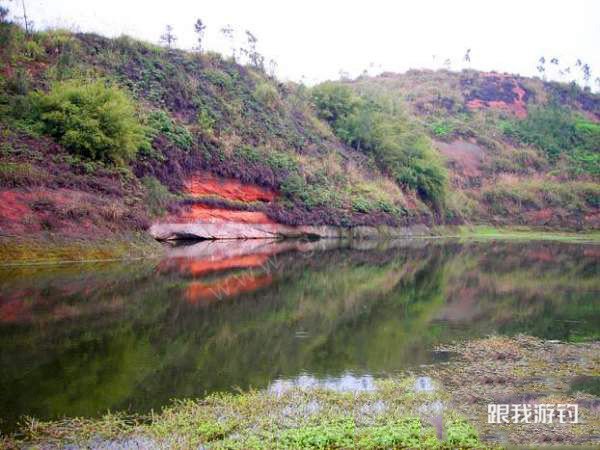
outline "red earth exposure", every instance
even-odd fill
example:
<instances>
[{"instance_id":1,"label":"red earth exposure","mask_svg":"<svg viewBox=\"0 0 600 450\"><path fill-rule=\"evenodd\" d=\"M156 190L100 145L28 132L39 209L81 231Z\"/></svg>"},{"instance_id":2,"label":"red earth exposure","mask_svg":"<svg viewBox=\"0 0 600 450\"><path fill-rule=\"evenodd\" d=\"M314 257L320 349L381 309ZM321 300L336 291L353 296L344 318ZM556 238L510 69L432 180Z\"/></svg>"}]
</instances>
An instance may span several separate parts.
<instances>
[{"instance_id":1,"label":"red earth exposure","mask_svg":"<svg viewBox=\"0 0 600 450\"><path fill-rule=\"evenodd\" d=\"M250 224L275 224L264 212L250 211L230 210L222 208L215 208L207 205L199 204L193 204L181 211L175 218L177 222L188 222L192 223L197 222L207 223L222 222L232 222Z\"/></svg>"},{"instance_id":2,"label":"red earth exposure","mask_svg":"<svg viewBox=\"0 0 600 450\"><path fill-rule=\"evenodd\" d=\"M233 201L252 202L256 201L265 202L271 202L277 197L274 191L256 185L248 184L244 184L238 180L221 178L206 172L201 172L195 174L184 182L186 194L196 197L216 196L228 200Z\"/></svg>"},{"instance_id":3,"label":"red earth exposure","mask_svg":"<svg viewBox=\"0 0 600 450\"><path fill-rule=\"evenodd\" d=\"M527 116L526 97L526 92L515 79L509 76L492 73L482 74L486 78L485 85L485 93L484 98L473 98L466 103L468 108L473 109L489 108L503 110L512 113L519 118L524 118ZM509 90L507 93L506 85L512 85ZM507 101L510 96L510 101ZM497 98L492 97L497 96Z\"/></svg>"}]
</instances>

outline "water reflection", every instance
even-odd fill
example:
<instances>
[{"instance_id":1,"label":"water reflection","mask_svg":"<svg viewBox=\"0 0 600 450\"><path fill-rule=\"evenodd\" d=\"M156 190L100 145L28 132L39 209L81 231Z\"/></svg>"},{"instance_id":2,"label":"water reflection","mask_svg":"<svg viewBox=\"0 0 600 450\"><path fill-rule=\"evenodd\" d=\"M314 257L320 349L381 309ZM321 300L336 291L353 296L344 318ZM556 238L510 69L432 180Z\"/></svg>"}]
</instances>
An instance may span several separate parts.
<instances>
[{"instance_id":1,"label":"water reflection","mask_svg":"<svg viewBox=\"0 0 600 450\"><path fill-rule=\"evenodd\" d=\"M417 377L415 381L415 385L414 386L415 392L432 392L435 390L435 386L432 379L430 377L426 376Z\"/></svg>"},{"instance_id":2,"label":"water reflection","mask_svg":"<svg viewBox=\"0 0 600 450\"><path fill-rule=\"evenodd\" d=\"M308 374L304 374L292 379L277 379L269 385L268 390L276 394L281 394L293 389L326 389L341 392L354 392L373 391L376 389L375 378L370 375L357 376L351 373L345 373L338 377L326 377L318 378Z\"/></svg>"},{"instance_id":3,"label":"water reflection","mask_svg":"<svg viewBox=\"0 0 600 450\"><path fill-rule=\"evenodd\" d=\"M383 244L379 242L341 243L333 240L312 242L250 240L202 243L170 249L169 256L157 264L153 260L134 264L108 263L78 266L2 268L0 276L0 416L6 420L1 426L9 429L20 415L26 414L47 418L69 415L95 416L109 410L146 411L159 408L173 398L200 397L209 392L251 387L264 388L298 383L369 388L374 378L417 365L445 359L431 351L435 344L493 333L513 334L523 332L547 338L566 340L597 339L600 319L600 245L547 242L473 242L410 240Z\"/></svg>"}]
</instances>

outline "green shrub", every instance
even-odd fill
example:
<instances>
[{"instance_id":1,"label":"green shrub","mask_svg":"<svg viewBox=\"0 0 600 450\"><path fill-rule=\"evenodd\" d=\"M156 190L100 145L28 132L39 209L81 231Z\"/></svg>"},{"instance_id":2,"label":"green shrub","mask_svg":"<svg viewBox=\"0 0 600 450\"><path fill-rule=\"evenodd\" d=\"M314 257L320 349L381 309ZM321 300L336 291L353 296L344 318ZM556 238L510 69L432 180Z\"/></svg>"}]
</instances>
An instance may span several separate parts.
<instances>
[{"instance_id":1,"label":"green shrub","mask_svg":"<svg viewBox=\"0 0 600 450\"><path fill-rule=\"evenodd\" d=\"M588 173L594 175L600 175L600 125L577 116L567 108L556 105L551 105L531 109L525 120L501 123L501 129L504 134L536 147L545 153L552 163L556 163L562 155L571 163L569 169L576 174Z\"/></svg>"},{"instance_id":2,"label":"green shrub","mask_svg":"<svg viewBox=\"0 0 600 450\"><path fill-rule=\"evenodd\" d=\"M349 87L333 82L325 82L313 88L311 93L313 102L315 104L319 116L333 125L339 120L351 114L355 109L358 100L353 92Z\"/></svg>"},{"instance_id":3,"label":"green shrub","mask_svg":"<svg viewBox=\"0 0 600 450\"><path fill-rule=\"evenodd\" d=\"M266 153L266 162L271 168L275 172L291 172L299 170L299 164L296 159L289 154L281 151L274 150Z\"/></svg>"},{"instance_id":4,"label":"green shrub","mask_svg":"<svg viewBox=\"0 0 600 450\"><path fill-rule=\"evenodd\" d=\"M23 45L22 52L25 57L31 60L36 61L40 59L45 53L44 49L34 40L26 40Z\"/></svg>"},{"instance_id":5,"label":"green shrub","mask_svg":"<svg viewBox=\"0 0 600 450\"><path fill-rule=\"evenodd\" d=\"M146 176L141 180L146 192L146 204L151 213L155 215L159 215L163 214L170 201L175 197L159 180L154 177Z\"/></svg>"},{"instance_id":6,"label":"green shrub","mask_svg":"<svg viewBox=\"0 0 600 450\"><path fill-rule=\"evenodd\" d=\"M191 148L193 144L193 135L183 126L176 124L167 112L160 110L149 113L147 120L147 124L149 128L149 137L152 138L161 133L165 135L173 144L180 148L187 150Z\"/></svg>"},{"instance_id":7,"label":"green shrub","mask_svg":"<svg viewBox=\"0 0 600 450\"><path fill-rule=\"evenodd\" d=\"M322 184L307 183L306 179L298 172L294 171L286 177L280 186L281 191L289 200L298 201L307 208L311 209L322 206L334 207L338 207L340 203L337 192L334 187Z\"/></svg>"},{"instance_id":8,"label":"green shrub","mask_svg":"<svg viewBox=\"0 0 600 450\"><path fill-rule=\"evenodd\" d=\"M216 120L212 115L209 110L205 108L201 108L198 112L197 117L197 124L201 132L207 135L212 135L214 131L214 127Z\"/></svg>"},{"instance_id":9,"label":"green shrub","mask_svg":"<svg viewBox=\"0 0 600 450\"><path fill-rule=\"evenodd\" d=\"M271 109L275 109L281 101L276 87L271 84L267 82L260 82L256 87L254 91L254 97L261 103Z\"/></svg>"},{"instance_id":10,"label":"green shrub","mask_svg":"<svg viewBox=\"0 0 600 450\"><path fill-rule=\"evenodd\" d=\"M242 159L246 162L250 163L255 162L259 162L262 158L262 156L258 149L247 145L240 147L235 151L236 155Z\"/></svg>"},{"instance_id":11,"label":"green shrub","mask_svg":"<svg viewBox=\"0 0 600 450\"><path fill-rule=\"evenodd\" d=\"M31 85L31 78L28 72L25 69L19 68L14 71L13 75L6 80L6 89L10 94L17 95L26 95L29 93Z\"/></svg>"},{"instance_id":12,"label":"green shrub","mask_svg":"<svg viewBox=\"0 0 600 450\"><path fill-rule=\"evenodd\" d=\"M407 418L406 420L380 425L368 427L359 430L359 438L356 447L368 449L385 449L408 448L414 449L421 448L431 448L440 447L434 431L432 427L425 427L418 418Z\"/></svg>"},{"instance_id":13,"label":"green shrub","mask_svg":"<svg viewBox=\"0 0 600 450\"><path fill-rule=\"evenodd\" d=\"M59 53L68 47L74 47L78 45L71 32L63 29L54 29L46 31L40 33L40 39L46 51L50 53Z\"/></svg>"},{"instance_id":14,"label":"green shrub","mask_svg":"<svg viewBox=\"0 0 600 450\"><path fill-rule=\"evenodd\" d=\"M569 110L565 108L557 106L550 107L539 107L531 109L526 119L512 123L505 123L502 128L504 133L515 137L525 143L534 145L544 151L552 161L556 161L561 152L574 146L575 134L574 122L571 114Z\"/></svg>"},{"instance_id":15,"label":"green shrub","mask_svg":"<svg viewBox=\"0 0 600 450\"><path fill-rule=\"evenodd\" d=\"M39 123L43 132L51 136L71 152L90 159L121 164L133 158L144 139L143 129L138 120L132 101L125 92L114 86L109 86L101 81L87 83L76 81L55 83L49 93L36 92L30 95L33 107L33 120Z\"/></svg>"},{"instance_id":16,"label":"green shrub","mask_svg":"<svg viewBox=\"0 0 600 450\"><path fill-rule=\"evenodd\" d=\"M235 85L234 81L231 76L227 73L223 71L218 69L209 68L202 71L202 74L209 82L223 90L227 91L231 91Z\"/></svg>"},{"instance_id":17,"label":"green shrub","mask_svg":"<svg viewBox=\"0 0 600 450\"><path fill-rule=\"evenodd\" d=\"M417 125L404 114L400 105L393 99L366 94L359 96L346 86L329 83L325 83L314 88L313 93L313 100L319 111L319 115L329 121L338 137L359 151L373 157L380 169L394 178L399 185L413 189L426 201L436 207L442 207L446 192L447 178L446 171L438 154L432 147L430 142Z\"/></svg>"},{"instance_id":18,"label":"green shrub","mask_svg":"<svg viewBox=\"0 0 600 450\"><path fill-rule=\"evenodd\" d=\"M354 447L355 425L352 420L343 420L338 423L324 423L319 425L307 426L285 430L279 438L282 446L285 448L301 448L316 449L339 448L349 448Z\"/></svg>"},{"instance_id":19,"label":"green shrub","mask_svg":"<svg viewBox=\"0 0 600 450\"><path fill-rule=\"evenodd\" d=\"M357 197L352 200L352 207L353 211L362 213L366 213L370 212L373 208L369 201L363 197Z\"/></svg>"},{"instance_id":20,"label":"green shrub","mask_svg":"<svg viewBox=\"0 0 600 450\"><path fill-rule=\"evenodd\" d=\"M431 132L438 138L442 139L446 139L453 135L455 128L453 124L444 120L440 120L435 122L430 125Z\"/></svg>"},{"instance_id":21,"label":"green shrub","mask_svg":"<svg viewBox=\"0 0 600 450\"><path fill-rule=\"evenodd\" d=\"M593 152L582 149L575 149L571 155L569 155L570 168L571 172L575 175L590 174L597 177L600 177L600 151Z\"/></svg>"},{"instance_id":22,"label":"green shrub","mask_svg":"<svg viewBox=\"0 0 600 450\"><path fill-rule=\"evenodd\" d=\"M481 446L477 433L474 427L465 421L461 420L451 420L446 425L447 435L446 442L453 448L480 448Z\"/></svg>"},{"instance_id":23,"label":"green shrub","mask_svg":"<svg viewBox=\"0 0 600 450\"><path fill-rule=\"evenodd\" d=\"M287 197L291 199L302 198L306 194L307 186L305 179L298 173L292 173L281 183L280 188L282 193Z\"/></svg>"},{"instance_id":24,"label":"green shrub","mask_svg":"<svg viewBox=\"0 0 600 450\"><path fill-rule=\"evenodd\" d=\"M59 54L55 65L49 67L47 72L49 78L60 81L73 78L77 70L77 64L81 50L79 42L73 36L69 31L63 30L50 30L40 34L40 41L44 47L46 52L50 54Z\"/></svg>"}]
</instances>

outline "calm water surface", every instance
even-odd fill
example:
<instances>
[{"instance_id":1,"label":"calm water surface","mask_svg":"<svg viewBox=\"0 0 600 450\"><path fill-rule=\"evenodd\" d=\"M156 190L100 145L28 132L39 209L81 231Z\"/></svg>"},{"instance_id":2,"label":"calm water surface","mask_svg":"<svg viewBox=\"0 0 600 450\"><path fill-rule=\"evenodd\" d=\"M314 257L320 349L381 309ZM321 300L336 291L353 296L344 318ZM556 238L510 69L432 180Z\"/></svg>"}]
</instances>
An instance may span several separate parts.
<instances>
[{"instance_id":1,"label":"calm water surface","mask_svg":"<svg viewBox=\"0 0 600 450\"><path fill-rule=\"evenodd\" d=\"M526 333L549 339L574 340L598 339L600 318L600 245L593 244L493 241L486 242L423 240L400 241L386 244L369 242L352 245L329 241L311 243L254 241L206 242L171 248L163 261L31 267L0 267L0 430L10 431L22 414L45 419L66 416L97 416L110 409L143 412L160 408L174 398L200 397L210 392L252 387L277 391L293 386L321 385L340 390L371 390L376 378L419 365L446 360L448 355L432 351L436 344L495 333L506 334Z\"/></svg>"}]
</instances>

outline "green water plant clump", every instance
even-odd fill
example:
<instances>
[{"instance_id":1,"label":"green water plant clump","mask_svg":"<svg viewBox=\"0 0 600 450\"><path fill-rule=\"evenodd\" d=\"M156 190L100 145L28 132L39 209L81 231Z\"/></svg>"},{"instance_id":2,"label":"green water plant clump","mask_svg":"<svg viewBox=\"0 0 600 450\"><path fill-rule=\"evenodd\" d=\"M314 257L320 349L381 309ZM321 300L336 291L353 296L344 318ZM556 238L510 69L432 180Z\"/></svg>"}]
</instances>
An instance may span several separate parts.
<instances>
[{"instance_id":1,"label":"green water plant clump","mask_svg":"<svg viewBox=\"0 0 600 450\"><path fill-rule=\"evenodd\" d=\"M416 412L419 405L432 400L437 394L415 392L406 388L414 383L414 379L385 381L381 392L363 393L348 393L323 390L294 390L275 395L265 391L252 391L235 394L213 394L202 400L181 400L166 408L160 413L145 417L132 417L121 414L109 414L97 419L65 419L49 422L27 419L20 431L21 440L5 441L12 444L54 445L63 446L72 444L86 446L91 442L113 444L125 441L143 446L189 449L194 448L243 449L339 449L346 448L369 449L421 449L488 448L479 439L474 428L462 419L453 416L444 418L445 437L440 440L434 427ZM380 405L378 413L374 405Z\"/></svg>"}]
</instances>

